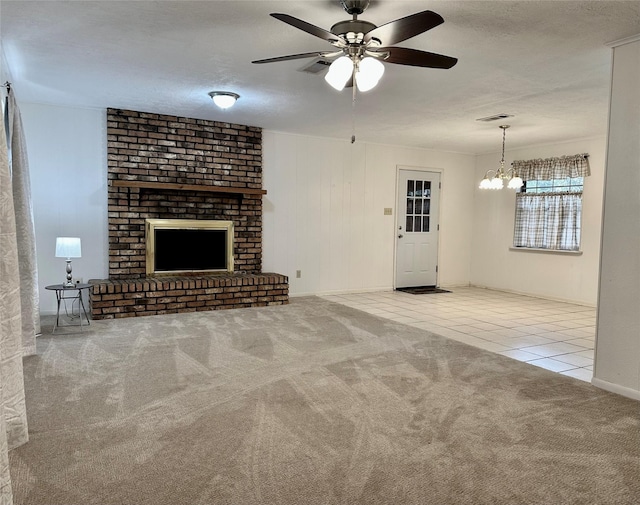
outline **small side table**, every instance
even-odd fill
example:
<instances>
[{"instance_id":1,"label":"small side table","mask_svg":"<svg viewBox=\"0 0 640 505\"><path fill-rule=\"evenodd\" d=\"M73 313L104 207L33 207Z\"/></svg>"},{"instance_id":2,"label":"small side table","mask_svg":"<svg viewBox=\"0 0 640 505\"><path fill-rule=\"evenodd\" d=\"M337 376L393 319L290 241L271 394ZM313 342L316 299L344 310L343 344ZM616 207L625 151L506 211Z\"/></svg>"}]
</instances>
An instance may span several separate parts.
<instances>
[{"instance_id":1,"label":"small side table","mask_svg":"<svg viewBox=\"0 0 640 505\"><path fill-rule=\"evenodd\" d=\"M83 313L88 326L90 322L83 300L82 293L83 290L88 290L92 285L85 283L80 283L68 288L63 284L58 284L46 286L45 289L55 291L57 300L57 305L56 322L53 328L52 333L59 327L60 307L63 300L69 299L78 301L78 309L79 325L82 331L83 319ZM72 303L72 311L73 309L73 301ZM65 313L66 311L66 303L65 305Z\"/></svg>"}]
</instances>

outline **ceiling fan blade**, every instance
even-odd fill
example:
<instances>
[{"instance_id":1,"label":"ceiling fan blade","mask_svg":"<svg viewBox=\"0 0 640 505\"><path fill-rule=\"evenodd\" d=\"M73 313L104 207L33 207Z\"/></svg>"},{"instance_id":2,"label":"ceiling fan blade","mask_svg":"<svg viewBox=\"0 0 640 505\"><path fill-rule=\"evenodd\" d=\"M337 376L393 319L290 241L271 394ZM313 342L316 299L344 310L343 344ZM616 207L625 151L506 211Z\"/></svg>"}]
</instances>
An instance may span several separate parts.
<instances>
[{"instance_id":1,"label":"ceiling fan blade","mask_svg":"<svg viewBox=\"0 0 640 505\"><path fill-rule=\"evenodd\" d=\"M332 43L340 41L346 43L346 42L342 37L331 32L294 17L286 14L276 13L271 13L270 15L275 18L297 28L310 34Z\"/></svg>"},{"instance_id":2,"label":"ceiling fan blade","mask_svg":"<svg viewBox=\"0 0 640 505\"><path fill-rule=\"evenodd\" d=\"M312 52L296 54L283 56L264 59L252 61L252 63L257 64L277 62L284 61L307 58L314 57L322 57L333 54L335 53L331 52L315 51L317 52Z\"/></svg>"},{"instance_id":3,"label":"ceiling fan blade","mask_svg":"<svg viewBox=\"0 0 640 505\"><path fill-rule=\"evenodd\" d=\"M364 40L365 43L374 38L379 40L383 45L393 45L427 31L443 23L444 19L438 14L431 11L427 10L402 18L398 19L382 25L372 30L365 35Z\"/></svg>"},{"instance_id":4,"label":"ceiling fan blade","mask_svg":"<svg viewBox=\"0 0 640 505\"><path fill-rule=\"evenodd\" d=\"M443 55L414 49L399 47L380 47L370 52L381 53L389 53L389 56L382 61L390 63L413 66L422 67L448 69L452 67L457 63L458 59L453 57Z\"/></svg>"}]
</instances>

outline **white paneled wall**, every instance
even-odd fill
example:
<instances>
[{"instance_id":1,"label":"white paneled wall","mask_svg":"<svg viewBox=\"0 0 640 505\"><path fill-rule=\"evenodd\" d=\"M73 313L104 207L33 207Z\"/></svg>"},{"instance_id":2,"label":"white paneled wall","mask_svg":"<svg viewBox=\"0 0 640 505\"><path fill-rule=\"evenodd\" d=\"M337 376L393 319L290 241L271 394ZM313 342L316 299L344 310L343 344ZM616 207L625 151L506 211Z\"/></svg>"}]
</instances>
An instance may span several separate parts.
<instances>
[{"instance_id":1,"label":"white paneled wall","mask_svg":"<svg viewBox=\"0 0 640 505\"><path fill-rule=\"evenodd\" d=\"M82 257L72 260L74 277L81 277L85 282L91 278L106 278L108 274L106 142L106 114L104 110L63 107L28 103L20 103L28 149L33 199L40 288L40 311L45 314L55 313L55 293L43 289L46 285L60 283L65 279L65 259L55 257L55 240L57 236L76 236L82 239Z\"/></svg>"},{"instance_id":2,"label":"white paneled wall","mask_svg":"<svg viewBox=\"0 0 640 505\"><path fill-rule=\"evenodd\" d=\"M473 177L475 162L474 156L398 147L301 136L265 131L263 135L264 188L269 192L264 198L263 255L263 269L289 275L291 294L339 292L393 288L396 197L396 174L399 166L442 171L443 188L441 194L440 285L467 285L469 280L470 243L473 208ZM385 207L393 209L393 215L383 215ZM301 278L296 278L296 270L301 270Z\"/></svg>"},{"instance_id":3,"label":"white paneled wall","mask_svg":"<svg viewBox=\"0 0 640 505\"><path fill-rule=\"evenodd\" d=\"M479 286L592 305L596 305L597 297L603 188L606 141L605 137L601 138L539 146L507 151L504 156L507 166L515 159L529 159L588 153L592 176L585 178L583 201L581 255L569 255L557 253L512 251L515 210L515 196L513 191L506 188L500 191L478 190L477 186L487 170L499 167L500 153L478 156L475 182L475 198L471 263L471 284Z\"/></svg>"}]
</instances>

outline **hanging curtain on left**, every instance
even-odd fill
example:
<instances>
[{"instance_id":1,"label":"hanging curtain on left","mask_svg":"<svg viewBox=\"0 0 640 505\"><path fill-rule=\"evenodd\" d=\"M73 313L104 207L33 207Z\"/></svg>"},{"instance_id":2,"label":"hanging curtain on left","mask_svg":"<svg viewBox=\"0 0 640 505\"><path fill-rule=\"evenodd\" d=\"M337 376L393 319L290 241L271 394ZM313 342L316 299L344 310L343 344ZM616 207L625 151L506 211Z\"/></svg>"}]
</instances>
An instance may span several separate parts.
<instances>
[{"instance_id":1,"label":"hanging curtain on left","mask_svg":"<svg viewBox=\"0 0 640 505\"><path fill-rule=\"evenodd\" d=\"M28 430L23 375L23 360L20 287L15 217L7 148L5 141L5 129L3 121L0 125L0 216L0 401L0 504L9 505L13 503L12 490L8 460L8 451L28 441Z\"/></svg>"},{"instance_id":2,"label":"hanging curtain on left","mask_svg":"<svg viewBox=\"0 0 640 505\"><path fill-rule=\"evenodd\" d=\"M35 232L28 159L25 139L21 115L12 90L8 92L5 123L8 127L8 135L10 154L10 165L17 236L17 242L22 322L22 339L23 355L31 355L36 353L36 336L40 334L38 275L36 252Z\"/></svg>"}]
</instances>

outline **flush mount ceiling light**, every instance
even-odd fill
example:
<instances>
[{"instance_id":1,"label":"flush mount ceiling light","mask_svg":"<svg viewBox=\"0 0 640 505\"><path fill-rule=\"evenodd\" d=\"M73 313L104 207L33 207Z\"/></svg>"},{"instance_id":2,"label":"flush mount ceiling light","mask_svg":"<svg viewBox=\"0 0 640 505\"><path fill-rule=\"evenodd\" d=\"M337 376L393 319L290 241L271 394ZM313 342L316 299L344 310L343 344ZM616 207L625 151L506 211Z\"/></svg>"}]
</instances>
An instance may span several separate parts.
<instances>
[{"instance_id":1,"label":"flush mount ceiling light","mask_svg":"<svg viewBox=\"0 0 640 505\"><path fill-rule=\"evenodd\" d=\"M236 93L223 91L212 91L207 94L212 98L212 99L215 104L222 109L226 109L232 107L240 96Z\"/></svg>"},{"instance_id":2,"label":"flush mount ceiling light","mask_svg":"<svg viewBox=\"0 0 640 505\"><path fill-rule=\"evenodd\" d=\"M513 168L511 168L505 172L504 168L505 160L505 147L506 129L510 127L510 125L502 125L499 127L503 130L502 151L502 155L499 170L488 170L485 175L479 186L480 189L503 189L504 185L504 180L508 180L508 188L513 189L518 189L523 186L523 180L518 176Z\"/></svg>"}]
</instances>

